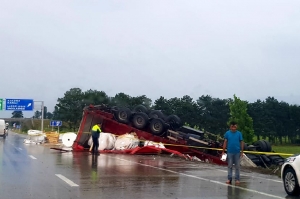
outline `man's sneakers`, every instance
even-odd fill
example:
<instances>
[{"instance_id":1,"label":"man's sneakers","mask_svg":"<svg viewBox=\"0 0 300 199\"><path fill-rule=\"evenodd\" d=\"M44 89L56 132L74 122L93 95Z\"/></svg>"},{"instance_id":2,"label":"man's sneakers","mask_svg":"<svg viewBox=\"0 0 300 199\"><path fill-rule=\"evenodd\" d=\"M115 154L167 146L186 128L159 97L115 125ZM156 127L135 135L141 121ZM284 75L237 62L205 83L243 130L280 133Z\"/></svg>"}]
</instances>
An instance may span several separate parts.
<instances>
[{"instance_id":1,"label":"man's sneakers","mask_svg":"<svg viewBox=\"0 0 300 199\"><path fill-rule=\"evenodd\" d=\"M226 183L226 184L230 184L231 186L232 182L231 180L227 180ZM235 185L240 185L240 181L238 180L236 180L235 183Z\"/></svg>"}]
</instances>

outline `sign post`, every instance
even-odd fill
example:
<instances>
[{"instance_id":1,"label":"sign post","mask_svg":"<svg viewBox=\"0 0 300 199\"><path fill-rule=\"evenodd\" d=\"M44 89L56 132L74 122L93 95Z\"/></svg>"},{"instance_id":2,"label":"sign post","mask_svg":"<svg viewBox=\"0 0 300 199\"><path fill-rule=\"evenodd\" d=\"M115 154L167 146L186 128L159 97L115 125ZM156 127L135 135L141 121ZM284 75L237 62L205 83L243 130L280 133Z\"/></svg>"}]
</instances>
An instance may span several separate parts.
<instances>
[{"instance_id":1,"label":"sign post","mask_svg":"<svg viewBox=\"0 0 300 199\"><path fill-rule=\"evenodd\" d=\"M50 123L50 127L51 125L53 130L53 127L56 127L54 126L58 127L58 134L59 132L59 127L62 126L62 121L51 120Z\"/></svg>"},{"instance_id":2,"label":"sign post","mask_svg":"<svg viewBox=\"0 0 300 199\"><path fill-rule=\"evenodd\" d=\"M45 115L44 110L44 101L33 101L36 102L41 102L42 103L41 106L41 115L42 113L41 118L41 131L44 132L44 113Z\"/></svg>"},{"instance_id":3,"label":"sign post","mask_svg":"<svg viewBox=\"0 0 300 199\"><path fill-rule=\"evenodd\" d=\"M0 99L0 111L3 110L3 99Z\"/></svg>"}]
</instances>

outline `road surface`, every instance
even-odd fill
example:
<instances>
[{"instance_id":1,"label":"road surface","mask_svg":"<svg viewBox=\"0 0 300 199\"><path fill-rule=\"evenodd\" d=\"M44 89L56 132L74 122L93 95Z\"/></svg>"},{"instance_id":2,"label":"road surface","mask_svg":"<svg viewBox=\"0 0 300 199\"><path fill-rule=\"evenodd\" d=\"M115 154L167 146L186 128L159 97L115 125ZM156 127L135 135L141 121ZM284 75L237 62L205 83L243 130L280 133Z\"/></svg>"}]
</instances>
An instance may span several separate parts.
<instances>
[{"instance_id":1,"label":"road surface","mask_svg":"<svg viewBox=\"0 0 300 199\"><path fill-rule=\"evenodd\" d=\"M165 155L133 155L111 154L102 154L99 156L93 156L87 153L81 152L60 152L52 149L47 145L27 145L22 142L26 136L9 132L9 136L4 140L1 136L0 141L0 199L79 199L118 199L122 198L127 199L134 199L138 198L145 199L155 198L174 199L178 198L187 199L197 198L214 199L237 199L288 198L283 188L281 180L276 176L267 175L251 172L242 172L241 181L241 186L233 186L225 184L227 172L226 167L199 162L193 162Z\"/></svg>"}]
</instances>

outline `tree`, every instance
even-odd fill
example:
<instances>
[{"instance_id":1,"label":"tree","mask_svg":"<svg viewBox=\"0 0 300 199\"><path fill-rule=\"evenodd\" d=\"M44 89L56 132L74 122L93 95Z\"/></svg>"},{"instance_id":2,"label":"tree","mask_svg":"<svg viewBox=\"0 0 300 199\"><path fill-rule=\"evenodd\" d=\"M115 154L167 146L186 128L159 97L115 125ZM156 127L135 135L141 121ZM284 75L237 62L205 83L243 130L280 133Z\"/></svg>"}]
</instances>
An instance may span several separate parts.
<instances>
[{"instance_id":1,"label":"tree","mask_svg":"<svg viewBox=\"0 0 300 199\"><path fill-rule=\"evenodd\" d=\"M296 144L300 144L300 139L297 139L297 135L299 134L300 128L300 106L295 105L291 105L290 108L290 119L291 123L290 128L290 132L288 136L291 142L292 143Z\"/></svg>"},{"instance_id":2,"label":"tree","mask_svg":"<svg viewBox=\"0 0 300 199\"><path fill-rule=\"evenodd\" d=\"M53 114L51 112L47 112L46 115L46 119L53 119Z\"/></svg>"},{"instance_id":3,"label":"tree","mask_svg":"<svg viewBox=\"0 0 300 199\"><path fill-rule=\"evenodd\" d=\"M23 112L21 111L13 111L12 113L12 117L10 118L23 118Z\"/></svg>"},{"instance_id":4,"label":"tree","mask_svg":"<svg viewBox=\"0 0 300 199\"><path fill-rule=\"evenodd\" d=\"M130 107L130 105L131 97L128 95L124 93L119 93L115 95L116 96L111 99L111 104L114 105L120 106L123 107Z\"/></svg>"},{"instance_id":5,"label":"tree","mask_svg":"<svg viewBox=\"0 0 300 199\"><path fill-rule=\"evenodd\" d=\"M106 93L102 91L93 90L89 89L91 90L86 91L83 93L84 103L87 106L92 104L93 105L107 104L109 103L109 99Z\"/></svg>"},{"instance_id":6,"label":"tree","mask_svg":"<svg viewBox=\"0 0 300 199\"><path fill-rule=\"evenodd\" d=\"M257 100L256 102L248 104L248 109L247 109L250 116L253 120L253 126L254 132L257 137L257 140L259 140L261 135L265 140L268 135L269 130L267 129L265 124L266 124L268 120L267 117L268 117L265 110L265 102L260 100Z\"/></svg>"},{"instance_id":7,"label":"tree","mask_svg":"<svg viewBox=\"0 0 300 199\"><path fill-rule=\"evenodd\" d=\"M46 119L47 111L47 106L44 106L44 110L43 114L45 115L43 115L44 119Z\"/></svg>"},{"instance_id":8,"label":"tree","mask_svg":"<svg viewBox=\"0 0 300 199\"><path fill-rule=\"evenodd\" d=\"M131 97L130 102L130 107L133 108L138 105L140 105L140 104L145 106L145 107L149 109L151 107L152 101L149 97L148 99L145 95L141 95L143 96Z\"/></svg>"},{"instance_id":9,"label":"tree","mask_svg":"<svg viewBox=\"0 0 300 199\"><path fill-rule=\"evenodd\" d=\"M160 98L154 101L154 104L152 108L156 110L160 110L167 115L173 114L172 107L170 105L169 101L162 96Z\"/></svg>"},{"instance_id":10,"label":"tree","mask_svg":"<svg viewBox=\"0 0 300 199\"><path fill-rule=\"evenodd\" d=\"M222 99L216 98L212 98L211 96L207 95L206 96L202 95L202 96L198 98L197 103L198 108L199 122L202 124L198 124L206 131L208 131L215 134L224 134L224 132L228 129L227 124L227 122L229 118L229 100Z\"/></svg>"},{"instance_id":11,"label":"tree","mask_svg":"<svg viewBox=\"0 0 300 199\"><path fill-rule=\"evenodd\" d=\"M39 111L35 111L33 118L37 118L37 119L41 117L41 112Z\"/></svg>"},{"instance_id":12,"label":"tree","mask_svg":"<svg viewBox=\"0 0 300 199\"><path fill-rule=\"evenodd\" d=\"M199 125L199 118L198 109L197 105L190 96L186 95L179 99L178 98L174 98L173 103L170 103L174 105L173 106L174 113L180 117L183 122L186 122L193 126Z\"/></svg>"},{"instance_id":13,"label":"tree","mask_svg":"<svg viewBox=\"0 0 300 199\"><path fill-rule=\"evenodd\" d=\"M236 121L238 124L239 130L242 132L243 136L245 142L252 142L253 140L254 133L253 126L253 122L252 118L248 115L247 110L247 102L245 101L240 100L239 98L234 95L234 97L233 101L229 102L230 112L229 124L231 120L232 121Z\"/></svg>"},{"instance_id":14,"label":"tree","mask_svg":"<svg viewBox=\"0 0 300 199\"><path fill-rule=\"evenodd\" d=\"M83 108L85 107L84 94L79 88L73 88L71 89L65 93L63 98L58 98L58 103L56 104L55 109L53 113L55 117L54 119L62 120L63 121L68 123L70 129L71 129L75 130L79 125L79 123L81 119Z\"/></svg>"}]
</instances>

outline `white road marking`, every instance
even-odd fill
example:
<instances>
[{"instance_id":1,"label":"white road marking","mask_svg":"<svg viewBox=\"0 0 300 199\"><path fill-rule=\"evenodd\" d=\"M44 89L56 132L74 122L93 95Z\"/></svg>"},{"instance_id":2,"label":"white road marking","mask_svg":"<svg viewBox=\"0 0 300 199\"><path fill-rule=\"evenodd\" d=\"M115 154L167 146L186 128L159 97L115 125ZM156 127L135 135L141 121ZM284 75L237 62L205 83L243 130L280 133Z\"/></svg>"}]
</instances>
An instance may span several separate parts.
<instances>
[{"instance_id":1,"label":"white road marking","mask_svg":"<svg viewBox=\"0 0 300 199\"><path fill-rule=\"evenodd\" d=\"M217 181L204 178L192 175L182 173L174 171L167 169L157 167L145 164L135 162L120 158L117 158L113 157L113 158L128 162L133 163L144 166L160 170L166 171L172 173L178 174L184 176L193 178L198 179L204 181L213 183L225 186L229 186L246 191L248 191L254 193L261 194L261 195L270 197L274 198L285 199L285 198L278 196L262 192L246 188L238 186L230 185L226 184L222 182Z\"/></svg>"},{"instance_id":2,"label":"white road marking","mask_svg":"<svg viewBox=\"0 0 300 199\"><path fill-rule=\"evenodd\" d=\"M64 181L72 187L75 187L80 185L75 184L75 183L64 176L60 174L55 174L56 176L60 178L60 179Z\"/></svg>"},{"instance_id":3,"label":"white road marking","mask_svg":"<svg viewBox=\"0 0 300 199\"><path fill-rule=\"evenodd\" d=\"M19 150L22 150L22 148L19 148Z\"/></svg>"},{"instance_id":4,"label":"white road marking","mask_svg":"<svg viewBox=\"0 0 300 199\"><path fill-rule=\"evenodd\" d=\"M245 176L253 178L263 179L264 180L276 182L281 183L283 182L279 180L269 179L261 177L248 175L244 174L240 174L241 176ZM218 170L222 172L228 173L227 172L226 170L216 169Z\"/></svg>"},{"instance_id":5,"label":"white road marking","mask_svg":"<svg viewBox=\"0 0 300 199\"><path fill-rule=\"evenodd\" d=\"M33 159L38 159L34 157L35 156L29 155L29 157Z\"/></svg>"}]
</instances>

